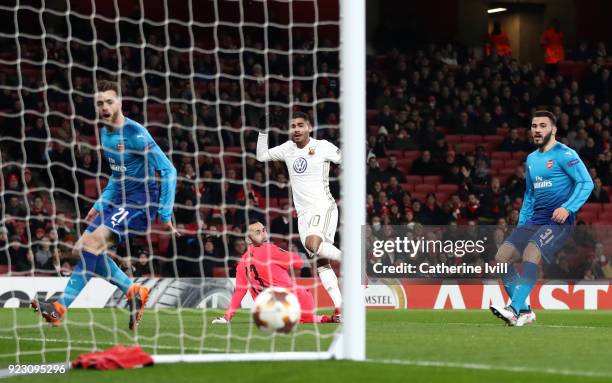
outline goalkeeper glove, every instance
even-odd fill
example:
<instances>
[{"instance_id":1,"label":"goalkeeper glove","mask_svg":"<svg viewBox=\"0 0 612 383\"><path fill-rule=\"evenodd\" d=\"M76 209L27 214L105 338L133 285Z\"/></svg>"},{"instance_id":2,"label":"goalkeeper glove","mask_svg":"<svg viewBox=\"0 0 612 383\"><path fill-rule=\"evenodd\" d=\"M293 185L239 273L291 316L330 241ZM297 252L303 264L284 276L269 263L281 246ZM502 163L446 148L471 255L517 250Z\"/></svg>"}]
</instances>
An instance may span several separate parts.
<instances>
[{"instance_id":1,"label":"goalkeeper glove","mask_svg":"<svg viewBox=\"0 0 612 383\"><path fill-rule=\"evenodd\" d=\"M230 322L223 317L215 317L217 318L213 319L212 324L227 324Z\"/></svg>"}]
</instances>

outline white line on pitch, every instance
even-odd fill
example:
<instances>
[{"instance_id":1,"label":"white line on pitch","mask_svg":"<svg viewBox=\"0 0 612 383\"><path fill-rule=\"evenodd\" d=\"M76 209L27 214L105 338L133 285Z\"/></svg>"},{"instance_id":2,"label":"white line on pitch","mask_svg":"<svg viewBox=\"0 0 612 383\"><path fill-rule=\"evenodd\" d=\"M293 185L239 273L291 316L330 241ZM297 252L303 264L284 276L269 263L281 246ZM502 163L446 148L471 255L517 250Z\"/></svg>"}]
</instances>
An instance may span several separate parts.
<instances>
[{"instance_id":1,"label":"white line on pitch","mask_svg":"<svg viewBox=\"0 0 612 383\"><path fill-rule=\"evenodd\" d=\"M410 322L410 323L435 326L444 325L464 325L469 326L492 327L504 327L503 323L501 322L497 324L493 323L485 323L463 322L456 322L434 323L414 322ZM578 329L598 329L596 330L608 329L611 327L607 326L591 326L569 325L555 325L543 324L536 322L532 327L545 328L555 328Z\"/></svg>"},{"instance_id":2,"label":"white line on pitch","mask_svg":"<svg viewBox=\"0 0 612 383\"><path fill-rule=\"evenodd\" d=\"M385 359L368 359L367 362L376 363L402 365L424 367L453 368L458 369L487 370L506 371L520 373L537 373L553 375L575 376L588 377L599 377L608 378L612 377L612 373L606 372L588 371L550 368L543 368L520 366L509 366L489 364L453 362L429 360L407 360Z\"/></svg>"}]
</instances>

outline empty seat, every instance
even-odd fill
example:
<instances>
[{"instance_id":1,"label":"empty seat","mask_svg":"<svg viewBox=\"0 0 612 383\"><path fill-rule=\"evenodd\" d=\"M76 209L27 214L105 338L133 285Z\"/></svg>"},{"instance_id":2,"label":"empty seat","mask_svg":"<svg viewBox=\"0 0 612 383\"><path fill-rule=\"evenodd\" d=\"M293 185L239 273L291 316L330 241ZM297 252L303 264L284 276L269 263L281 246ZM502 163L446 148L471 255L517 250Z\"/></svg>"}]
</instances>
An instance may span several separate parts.
<instances>
[{"instance_id":1,"label":"empty seat","mask_svg":"<svg viewBox=\"0 0 612 383\"><path fill-rule=\"evenodd\" d=\"M491 153L491 159L506 160L510 160L511 158L511 153L509 152L500 152L499 151Z\"/></svg>"},{"instance_id":2,"label":"empty seat","mask_svg":"<svg viewBox=\"0 0 612 383\"><path fill-rule=\"evenodd\" d=\"M454 184L440 184L438 185L437 186L437 191L447 193L453 193L457 191L458 189L458 185Z\"/></svg>"},{"instance_id":3,"label":"empty seat","mask_svg":"<svg viewBox=\"0 0 612 383\"><path fill-rule=\"evenodd\" d=\"M431 192L435 192L436 188L436 185L422 183L420 184L416 184L414 187L415 192L417 193L422 192L427 193Z\"/></svg>"},{"instance_id":4,"label":"empty seat","mask_svg":"<svg viewBox=\"0 0 612 383\"><path fill-rule=\"evenodd\" d=\"M423 178L423 182L426 184L430 184L434 185L441 184L442 182L442 176L434 175L432 176L424 176Z\"/></svg>"},{"instance_id":5,"label":"empty seat","mask_svg":"<svg viewBox=\"0 0 612 383\"><path fill-rule=\"evenodd\" d=\"M479 135L464 135L462 138L462 142L467 143L479 144L483 141L483 137Z\"/></svg>"},{"instance_id":6,"label":"empty seat","mask_svg":"<svg viewBox=\"0 0 612 383\"><path fill-rule=\"evenodd\" d=\"M406 182L412 184L421 184L423 181L423 177L419 175L407 175L406 178Z\"/></svg>"}]
</instances>

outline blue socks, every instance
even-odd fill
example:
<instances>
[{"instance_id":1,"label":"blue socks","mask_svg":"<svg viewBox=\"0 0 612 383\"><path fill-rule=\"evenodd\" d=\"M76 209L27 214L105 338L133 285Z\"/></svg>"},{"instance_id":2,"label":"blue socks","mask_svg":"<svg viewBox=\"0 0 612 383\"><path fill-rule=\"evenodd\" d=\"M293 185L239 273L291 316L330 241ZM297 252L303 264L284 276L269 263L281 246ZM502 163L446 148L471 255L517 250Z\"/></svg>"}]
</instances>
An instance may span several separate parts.
<instances>
[{"instance_id":1,"label":"blue socks","mask_svg":"<svg viewBox=\"0 0 612 383\"><path fill-rule=\"evenodd\" d=\"M121 270L113 259L109 257L105 254L103 254L98 257L98 260L95 271L96 275L107 280L107 281L116 286L125 294L129 288L133 283L129 277Z\"/></svg>"},{"instance_id":2,"label":"blue socks","mask_svg":"<svg viewBox=\"0 0 612 383\"><path fill-rule=\"evenodd\" d=\"M522 310L527 310L526 300L534 286L538 276L538 266L534 263L525 261L527 262L523 262L523 273L515 287L512 296L511 307L518 313Z\"/></svg>"},{"instance_id":3,"label":"blue socks","mask_svg":"<svg viewBox=\"0 0 612 383\"><path fill-rule=\"evenodd\" d=\"M111 258L104 254L98 256L86 251L82 251L81 261L74 269L66 287L58 302L68 308L90 279L95 275L105 279L126 293L128 289L133 283L130 279L117 265Z\"/></svg>"},{"instance_id":4,"label":"blue socks","mask_svg":"<svg viewBox=\"0 0 612 383\"><path fill-rule=\"evenodd\" d=\"M513 264L507 264L507 272L502 275L501 278L506 292L509 297L512 298L516 285L520 277L515 268Z\"/></svg>"},{"instance_id":5,"label":"blue socks","mask_svg":"<svg viewBox=\"0 0 612 383\"><path fill-rule=\"evenodd\" d=\"M94 274L98 258L97 256L87 251L83 250L81 254L81 260L79 263L74 269L69 280L64 292L59 299L58 302L68 308Z\"/></svg>"}]
</instances>

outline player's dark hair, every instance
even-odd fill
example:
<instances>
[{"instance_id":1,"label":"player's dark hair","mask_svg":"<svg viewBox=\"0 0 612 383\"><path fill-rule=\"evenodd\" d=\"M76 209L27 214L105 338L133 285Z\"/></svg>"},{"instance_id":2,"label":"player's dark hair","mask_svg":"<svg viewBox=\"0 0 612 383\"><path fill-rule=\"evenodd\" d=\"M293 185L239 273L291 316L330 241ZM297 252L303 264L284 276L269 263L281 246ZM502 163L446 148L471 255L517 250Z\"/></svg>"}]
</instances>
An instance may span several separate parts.
<instances>
[{"instance_id":1,"label":"player's dark hair","mask_svg":"<svg viewBox=\"0 0 612 383\"><path fill-rule=\"evenodd\" d=\"M105 80L99 80L97 83L97 87L99 92L111 91L111 90L115 92L118 96L119 94L119 90L118 83L113 81Z\"/></svg>"},{"instance_id":2,"label":"player's dark hair","mask_svg":"<svg viewBox=\"0 0 612 383\"><path fill-rule=\"evenodd\" d=\"M548 117L551 122L552 126L556 126L556 119L555 115L551 112L546 110L538 110L540 111L535 111L532 116L532 118L539 117Z\"/></svg>"},{"instance_id":3,"label":"player's dark hair","mask_svg":"<svg viewBox=\"0 0 612 383\"><path fill-rule=\"evenodd\" d=\"M299 111L295 111L297 112L293 112L291 119L295 119L300 118L305 119L303 120L309 124L311 124L310 117L307 113Z\"/></svg>"}]
</instances>

